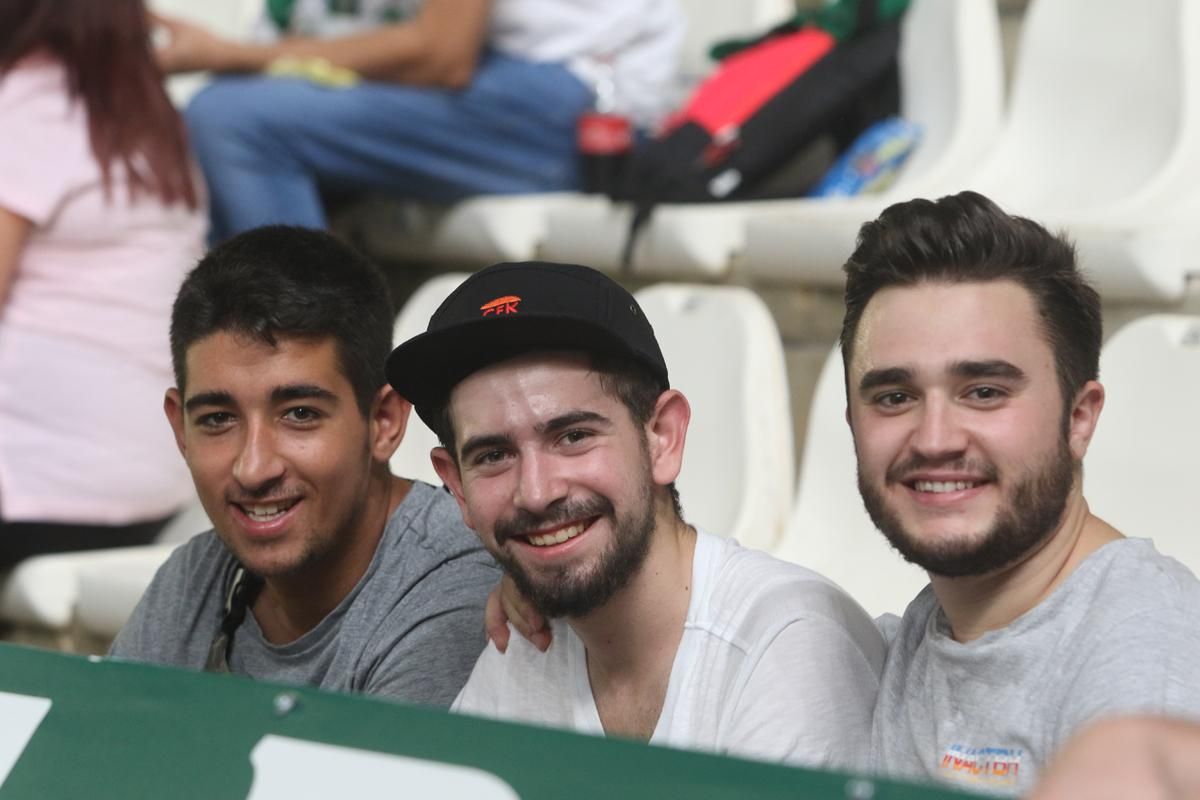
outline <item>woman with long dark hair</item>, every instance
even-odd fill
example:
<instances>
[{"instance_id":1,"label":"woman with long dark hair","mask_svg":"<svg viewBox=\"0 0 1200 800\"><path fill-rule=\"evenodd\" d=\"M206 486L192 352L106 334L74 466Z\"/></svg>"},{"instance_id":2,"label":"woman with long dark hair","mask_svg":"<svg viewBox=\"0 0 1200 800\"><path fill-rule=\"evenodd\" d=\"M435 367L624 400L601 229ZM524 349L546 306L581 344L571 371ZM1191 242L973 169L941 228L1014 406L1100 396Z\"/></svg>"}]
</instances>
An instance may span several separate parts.
<instances>
[{"instance_id":1,"label":"woman with long dark hair","mask_svg":"<svg viewBox=\"0 0 1200 800\"><path fill-rule=\"evenodd\" d=\"M34 553L149 542L190 493L188 474L173 445L161 408L162 391L172 383L167 335L171 302L184 273L200 252L204 223L200 210L200 187L188 154L183 125L165 93L152 52L142 0L4 0L0 5L0 569Z\"/></svg>"}]
</instances>

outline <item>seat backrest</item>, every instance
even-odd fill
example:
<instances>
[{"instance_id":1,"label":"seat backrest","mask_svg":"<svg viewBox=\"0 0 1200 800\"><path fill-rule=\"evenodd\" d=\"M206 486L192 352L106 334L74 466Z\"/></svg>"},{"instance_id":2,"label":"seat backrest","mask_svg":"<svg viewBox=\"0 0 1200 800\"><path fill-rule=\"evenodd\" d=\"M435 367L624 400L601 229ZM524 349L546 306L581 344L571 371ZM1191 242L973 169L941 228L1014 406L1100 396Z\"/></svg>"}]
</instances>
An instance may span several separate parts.
<instances>
[{"instance_id":1,"label":"seat backrest","mask_svg":"<svg viewBox=\"0 0 1200 800\"><path fill-rule=\"evenodd\" d=\"M1106 389L1105 405L1084 462L1084 493L1092 511L1128 536L1152 538L1162 553L1175 557L1200 574L1200 444L1200 317L1162 314L1139 318L1117 331L1103 347L1099 375Z\"/></svg>"},{"instance_id":2,"label":"seat backrest","mask_svg":"<svg viewBox=\"0 0 1200 800\"><path fill-rule=\"evenodd\" d=\"M780 536L788 514L793 478L791 416L781 338L768 309L755 293L740 287L661 284L639 290L636 295L655 331L669 369L671 385L684 393L692 408L682 471L677 483L687 520L714 534L735 538L746 546L771 549Z\"/></svg>"},{"instance_id":3,"label":"seat backrest","mask_svg":"<svg viewBox=\"0 0 1200 800\"><path fill-rule=\"evenodd\" d=\"M923 570L905 562L889 545L867 515L857 489L857 469L852 436L845 418L846 401L841 352L835 345L824 364L815 389L800 466L795 506L784 537L774 555L817 571L839 584L873 616L888 612L899 615L928 581Z\"/></svg>"},{"instance_id":4,"label":"seat backrest","mask_svg":"<svg viewBox=\"0 0 1200 800\"><path fill-rule=\"evenodd\" d=\"M1191 0L1110 0L1100 3L1089 0L1033 0L1023 20L1007 120L993 155L972 182L972 187L1019 207L1086 208L1125 197L1153 179L1171 158L1182 127L1187 64L1185 49L1196 11Z\"/></svg>"},{"instance_id":5,"label":"seat backrest","mask_svg":"<svg viewBox=\"0 0 1200 800\"><path fill-rule=\"evenodd\" d=\"M452 292L468 277L468 273L448 273L432 277L414 292L399 312L394 330L393 343L397 345L425 331L433 313L447 296ZM407 478L423 480L435 486L441 486L441 480L433 469L429 454L439 443L437 437L413 412L409 417L407 428L402 442L389 461L393 474Z\"/></svg>"},{"instance_id":6,"label":"seat backrest","mask_svg":"<svg viewBox=\"0 0 1200 800\"><path fill-rule=\"evenodd\" d=\"M903 180L907 196L949 191L993 141L1002 120L1004 80L998 17L995 0L913 0L902 21L899 61L903 117L922 126L922 140L904 167Z\"/></svg>"},{"instance_id":7,"label":"seat backrest","mask_svg":"<svg viewBox=\"0 0 1200 800\"><path fill-rule=\"evenodd\" d=\"M737 2L714 2L710 0L679 0L687 22L687 30L681 50L680 76L686 85L691 85L711 71L713 64L708 55L710 47L718 41L735 37L759 34L788 19L795 13L794 0L741 0Z\"/></svg>"}]
</instances>

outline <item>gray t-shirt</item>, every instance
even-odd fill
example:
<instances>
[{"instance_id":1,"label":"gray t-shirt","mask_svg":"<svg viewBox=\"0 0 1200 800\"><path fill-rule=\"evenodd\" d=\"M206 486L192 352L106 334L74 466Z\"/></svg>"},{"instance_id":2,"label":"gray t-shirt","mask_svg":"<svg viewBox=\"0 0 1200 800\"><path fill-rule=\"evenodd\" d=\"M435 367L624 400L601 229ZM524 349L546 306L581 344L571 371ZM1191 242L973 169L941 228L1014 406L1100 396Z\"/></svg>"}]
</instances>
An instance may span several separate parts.
<instances>
[{"instance_id":1,"label":"gray t-shirt","mask_svg":"<svg viewBox=\"0 0 1200 800\"><path fill-rule=\"evenodd\" d=\"M251 612L235 633L230 671L256 678L341 691L362 692L447 708L465 682L484 644L483 609L488 594L499 580L499 570L471 531L464 526L459 509L450 494L415 480L409 493L392 514L368 570L341 603L311 631L292 642L278 647L267 642ZM160 570L109 651L112 657L198 669L202 668L224 612L224 595L235 560L213 531L198 535L174 552Z\"/></svg>"},{"instance_id":2,"label":"gray t-shirt","mask_svg":"<svg viewBox=\"0 0 1200 800\"><path fill-rule=\"evenodd\" d=\"M1027 792L1035 783L1038 772L1081 724L1095 717L1124 712L1162 712L1194 717L1200 714L1200 581L1182 564L1158 553L1148 539L1124 539L1109 543L1090 555L1046 600L1004 628L964 644L953 640L945 617L929 586L910 604L891 640L873 721L872 766L880 774L946 782L984 792L1008 795Z\"/></svg>"}]
</instances>

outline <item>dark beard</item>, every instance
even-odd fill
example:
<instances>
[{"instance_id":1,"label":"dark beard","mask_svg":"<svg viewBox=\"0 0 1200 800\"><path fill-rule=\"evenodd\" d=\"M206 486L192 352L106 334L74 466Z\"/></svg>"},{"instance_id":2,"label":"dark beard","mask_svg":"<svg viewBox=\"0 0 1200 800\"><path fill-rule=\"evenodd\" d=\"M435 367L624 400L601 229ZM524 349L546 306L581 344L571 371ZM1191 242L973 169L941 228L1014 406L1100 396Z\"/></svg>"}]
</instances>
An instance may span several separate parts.
<instances>
[{"instance_id":1,"label":"dark beard","mask_svg":"<svg viewBox=\"0 0 1200 800\"><path fill-rule=\"evenodd\" d=\"M536 530L574 520L607 517L613 525L614 539L589 574L579 575L576 568L563 568L535 580L502 545L494 555L514 581L521 593L546 617L582 617L607 603L615 594L626 586L640 569L648 553L656 520L652 494L648 491L641 496L640 515L636 509L626 516L617 518L611 501L597 494L585 500L553 507L546 514L535 514L520 509L512 518L498 522L494 528L497 545L526 531Z\"/></svg>"},{"instance_id":2,"label":"dark beard","mask_svg":"<svg viewBox=\"0 0 1200 800\"><path fill-rule=\"evenodd\" d=\"M1048 463L1040 471L1017 486L1010 506L999 510L991 528L980 540L973 542L958 541L931 543L921 542L904 530L898 517L887 507L882 494L865 481L860 470L858 477L859 490L868 513L876 526L903 557L934 575L945 577L979 576L997 571L1016 563L1039 548L1052 534L1060 522L1074 478L1075 465L1066 440L1061 438L1058 447ZM918 467L907 464L906 469Z\"/></svg>"}]
</instances>

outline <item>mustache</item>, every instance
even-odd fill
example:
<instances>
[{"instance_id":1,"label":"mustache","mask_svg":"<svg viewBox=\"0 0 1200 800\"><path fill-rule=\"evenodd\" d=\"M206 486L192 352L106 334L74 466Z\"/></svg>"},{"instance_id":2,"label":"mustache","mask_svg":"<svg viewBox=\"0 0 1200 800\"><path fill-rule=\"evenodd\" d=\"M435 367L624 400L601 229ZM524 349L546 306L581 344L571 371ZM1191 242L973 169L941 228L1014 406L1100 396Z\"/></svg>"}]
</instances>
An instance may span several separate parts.
<instances>
[{"instance_id":1,"label":"mustache","mask_svg":"<svg viewBox=\"0 0 1200 800\"><path fill-rule=\"evenodd\" d=\"M998 471L994 464L983 460L959 458L949 461L925 457L918 454L914 454L904 461L889 468L885 476L887 482L894 483L907 483L910 475L928 468L935 467L955 472L962 472L980 476L988 481L995 482L998 478Z\"/></svg>"},{"instance_id":2,"label":"mustache","mask_svg":"<svg viewBox=\"0 0 1200 800\"><path fill-rule=\"evenodd\" d=\"M493 533L498 546L504 544L508 539L527 536L531 532L581 519L603 516L615 516L615 510L611 501L605 497L598 494L579 500L564 500L549 507L545 512L536 513L520 508L510 518L498 520L495 524Z\"/></svg>"}]
</instances>

